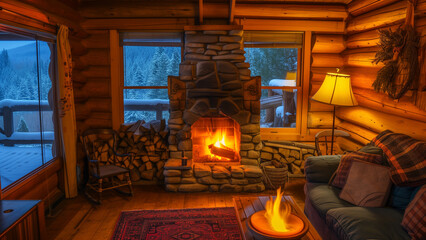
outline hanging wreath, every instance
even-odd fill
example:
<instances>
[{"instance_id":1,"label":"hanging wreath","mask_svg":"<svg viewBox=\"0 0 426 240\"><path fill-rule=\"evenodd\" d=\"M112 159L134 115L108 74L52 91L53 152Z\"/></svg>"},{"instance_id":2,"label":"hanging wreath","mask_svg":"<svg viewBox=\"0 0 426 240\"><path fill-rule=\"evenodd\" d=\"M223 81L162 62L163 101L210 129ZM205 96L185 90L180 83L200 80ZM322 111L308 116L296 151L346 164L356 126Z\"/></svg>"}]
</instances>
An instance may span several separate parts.
<instances>
[{"instance_id":1,"label":"hanging wreath","mask_svg":"<svg viewBox=\"0 0 426 240\"><path fill-rule=\"evenodd\" d=\"M417 34L413 27L414 23L408 23L411 21L407 21L404 25L400 26L396 31L388 30L379 30L380 43L379 44L380 50L377 51L373 63L383 62L385 66L378 71L376 80L372 85L377 92L382 91L386 93L393 99L399 99L411 88L418 82L419 72L418 51L420 38ZM407 14L407 19L413 16Z\"/></svg>"}]
</instances>

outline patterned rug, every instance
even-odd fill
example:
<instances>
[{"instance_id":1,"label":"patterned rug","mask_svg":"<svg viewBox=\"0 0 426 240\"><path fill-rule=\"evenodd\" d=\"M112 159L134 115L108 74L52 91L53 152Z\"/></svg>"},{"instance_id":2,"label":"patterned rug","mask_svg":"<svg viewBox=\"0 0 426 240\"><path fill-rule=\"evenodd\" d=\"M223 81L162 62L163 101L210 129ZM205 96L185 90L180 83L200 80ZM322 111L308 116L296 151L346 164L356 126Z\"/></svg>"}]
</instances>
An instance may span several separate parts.
<instances>
[{"instance_id":1,"label":"patterned rug","mask_svg":"<svg viewBox=\"0 0 426 240\"><path fill-rule=\"evenodd\" d=\"M121 212L113 234L111 240L142 240L146 239L153 240L167 239L176 240L231 240L242 239L237 217L234 208L229 207L227 208L213 208L191 209L163 210L151 210L125 211Z\"/></svg>"}]
</instances>

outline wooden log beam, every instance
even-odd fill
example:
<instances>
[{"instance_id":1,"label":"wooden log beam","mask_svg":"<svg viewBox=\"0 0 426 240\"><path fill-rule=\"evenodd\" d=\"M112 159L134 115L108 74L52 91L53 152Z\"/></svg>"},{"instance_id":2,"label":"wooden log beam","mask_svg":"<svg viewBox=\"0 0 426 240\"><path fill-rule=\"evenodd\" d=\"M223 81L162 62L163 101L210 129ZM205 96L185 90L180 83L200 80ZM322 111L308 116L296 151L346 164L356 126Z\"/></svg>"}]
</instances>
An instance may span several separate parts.
<instances>
[{"instance_id":1,"label":"wooden log beam","mask_svg":"<svg viewBox=\"0 0 426 240\"><path fill-rule=\"evenodd\" d=\"M53 0L2 0L0 3L0 7L8 10L15 11L23 15L43 21L47 21L46 23L53 21L56 21L56 23L62 23L62 24L74 22L76 26L81 20L80 13L67 5L62 3L61 1Z\"/></svg>"},{"instance_id":2,"label":"wooden log beam","mask_svg":"<svg viewBox=\"0 0 426 240\"><path fill-rule=\"evenodd\" d=\"M312 112L332 112L333 110L333 106L328 104L321 103L316 101L310 100L309 103L309 111Z\"/></svg>"},{"instance_id":3,"label":"wooden log beam","mask_svg":"<svg viewBox=\"0 0 426 240\"><path fill-rule=\"evenodd\" d=\"M308 115L308 128L323 128L321 129L328 128L332 128L333 117L333 113L331 112L309 112ZM341 122L340 121L340 120L336 118L336 122L335 125L336 125Z\"/></svg>"},{"instance_id":4,"label":"wooden log beam","mask_svg":"<svg viewBox=\"0 0 426 240\"><path fill-rule=\"evenodd\" d=\"M346 44L344 39L344 35L338 34L340 35L330 35L316 34L314 38L314 45L312 49L312 53L339 53L346 49Z\"/></svg>"},{"instance_id":5,"label":"wooden log beam","mask_svg":"<svg viewBox=\"0 0 426 240\"><path fill-rule=\"evenodd\" d=\"M238 22L239 24L244 26L244 30L252 30L291 31L313 31L317 32L338 33L343 33L345 30L345 26L344 22L340 21L326 21L304 20L288 20L266 19L242 19L240 18Z\"/></svg>"},{"instance_id":6,"label":"wooden log beam","mask_svg":"<svg viewBox=\"0 0 426 240\"><path fill-rule=\"evenodd\" d=\"M399 24L404 22L406 15L406 9L407 5L406 1L398 1L395 3L387 6L355 17L348 22L347 28L347 32L350 33L361 31L365 31L382 27L390 25ZM424 16L426 8L426 0L420 0L416 6L415 15L418 16Z\"/></svg>"},{"instance_id":7,"label":"wooden log beam","mask_svg":"<svg viewBox=\"0 0 426 240\"><path fill-rule=\"evenodd\" d=\"M363 144L358 142L353 139L343 138L344 137L340 137L336 139L336 142L340 149L342 155L345 152L352 152L357 151L365 145Z\"/></svg>"},{"instance_id":8,"label":"wooden log beam","mask_svg":"<svg viewBox=\"0 0 426 240\"><path fill-rule=\"evenodd\" d=\"M371 131L376 132L381 132L387 129L392 131L406 134L414 138L424 141L426 140L426 126L425 122L418 121L412 120L407 118L394 115L377 111L371 109L358 106L359 107L341 107L337 108L336 113L337 117L341 119L363 127Z\"/></svg>"},{"instance_id":9,"label":"wooden log beam","mask_svg":"<svg viewBox=\"0 0 426 240\"><path fill-rule=\"evenodd\" d=\"M235 11L235 16L241 18L263 18L261 17L270 18L285 18L318 19L341 19L345 20L348 15L344 6L338 5L319 5L285 4L236 4ZM214 16L214 12L212 15Z\"/></svg>"},{"instance_id":10,"label":"wooden log beam","mask_svg":"<svg viewBox=\"0 0 426 240\"><path fill-rule=\"evenodd\" d=\"M365 145L369 143L376 135L377 137L378 132L375 132L362 127L362 126L357 125L346 121L342 121L342 122L338 124L338 129L343 130L351 134L351 138L358 142L359 142Z\"/></svg>"},{"instance_id":11,"label":"wooden log beam","mask_svg":"<svg viewBox=\"0 0 426 240\"><path fill-rule=\"evenodd\" d=\"M77 102L76 102L75 106L76 112L76 119L83 120L88 118L93 113L91 112L96 112L111 113L111 103L110 98L90 98L86 101L81 103Z\"/></svg>"},{"instance_id":12,"label":"wooden log beam","mask_svg":"<svg viewBox=\"0 0 426 240\"><path fill-rule=\"evenodd\" d=\"M26 29L35 31L39 31L46 32L52 34L56 34L56 26L39 21L34 19L28 18L23 18L23 17L7 11L1 10L0 13L0 22L4 24L12 26Z\"/></svg>"},{"instance_id":13,"label":"wooden log beam","mask_svg":"<svg viewBox=\"0 0 426 240\"><path fill-rule=\"evenodd\" d=\"M358 67L377 68L381 68L385 65L381 62L377 64L373 64L372 61L374 60L376 52L379 49L376 47L372 47L370 48L363 48L351 50L347 50L342 53L344 60L344 62L345 66L354 67Z\"/></svg>"},{"instance_id":14,"label":"wooden log beam","mask_svg":"<svg viewBox=\"0 0 426 240\"><path fill-rule=\"evenodd\" d=\"M199 23L202 24L203 24L204 16L204 7L203 0L199 0L198 10L199 18Z\"/></svg>"},{"instance_id":15,"label":"wooden log beam","mask_svg":"<svg viewBox=\"0 0 426 240\"><path fill-rule=\"evenodd\" d=\"M104 19L87 19L81 23L83 29L94 30L107 30L111 29L128 30L142 29L149 30L183 30L184 26L191 25L195 24L194 18L155 18L125 19L115 19L108 18Z\"/></svg>"},{"instance_id":16,"label":"wooden log beam","mask_svg":"<svg viewBox=\"0 0 426 240\"><path fill-rule=\"evenodd\" d=\"M312 56L312 62L311 67L337 67L335 68L342 67L344 64L343 57L339 54L329 53L313 53Z\"/></svg>"},{"instance_id":17,"label":"wooden log beam","mask_svg":"<svg viewBox=\"0 0 426 240\"><path fill-rule=\"evenodd\" d=\"M231 13L231 9L235 10L233 16L241 18L291 18L314 19L336 19L343 20L347 18L348 14L344 5L326 4L317 5L307 4L293 4L283 3L275 4L271 3L267 4L263 3L251 3L235 4L235 0L230 0L230 4L226 3L212 3L204 2L200 5L201 1L198 2L198 7L196 2L168 1L159 3L154 1L97 1L85 2L80 11L82 16L89 19L108 18L194 18L198 15L204 18L224 18L230 20ZM234 1L235 8L232 8L232 1ZM201 8L204 11L200 12Z\"/></svg>"},{"instance_id":18,"label":"wooden log beam","mask_svg":"<svg viewBox=\"0 0 426 240\"><path fill-rule=\"evenodd\" d=\"M235 16L235 10L236 0L229 0L229 24L233 24Z\"/></svg>"},{"instance_id":19,"label":"wooden log beam","mask_svg":"<svg viewBox=\"0 0 426 240\"><path fill-rule=\"evenodd\" d=\"M382 112L391 114L410 119L418 121L426 122L426 112L420 109L413 104L411 97L403 97L397 102L392 99L383 93L378 93L373 90L367 89L353 88L353 91L358 102L360 106L368 108Z\"/></svg>"},{"instance_id":20,"label":"wooden log beam","mask_svg":"<svg viewBox=\"0 0 426 240\"><path fill-rule=\"evenodd\" d=\"M399 23L398 25L394 25L385 27L386 28L375 29L364 32L353 34L348 36L346 43L347 47L351 49L358 48L376 47L379 42L379 34L378 30L389 29L393 30L392 31L396 30L399 27Z\"/></svg>"},{"instance_id":21,"label":"wooden log beam","mask_svg":"<svg viewBox=\"0 0 426 240\"><path fill-rule=\"evenodd\" d=\"M348 5L348 10L351 15L356 16L381 8L396 2L399 0L353 0L355 1L351 1Z\"/></svg>"},{"instance_id":22,"label":"wooden log beam","mask_svg":"<svg viewBox=\"0 0 426 240\"><path fill-rule=\"evenodd\" d=\"M96 49L89 49L86 54L83 55L79 57L80 62L85 65L96 66L108 66L110 65L109 52L109 48L104 49L98 48Z\"/></svg>"},{"instance_id":23,"label":"wooden log beam","mask_svg":"<svg viewBox=\"0 0 426 240\"><path fill-rule=\"evenodd\" d=\"M377 73L380 68L376 68L356 67L345 67L343 72L351 76L351 83L353 88L358 88L373 89L372 85L375 80L376 80L377 74Z\"/></svg>"},{"instance_id":24,"label":"wooden log beam","mask_svg":"<svg viewBox=\"0 0 426 240\"><path fill-rule=\"evenodd\" d=\"M88 37L81 40L81 44L87 48L105 48L103 49L109 48L109 33L107 30L103 30L97 31L92 30L87 32L90 34Z\"/></svg>"}]
</instances>

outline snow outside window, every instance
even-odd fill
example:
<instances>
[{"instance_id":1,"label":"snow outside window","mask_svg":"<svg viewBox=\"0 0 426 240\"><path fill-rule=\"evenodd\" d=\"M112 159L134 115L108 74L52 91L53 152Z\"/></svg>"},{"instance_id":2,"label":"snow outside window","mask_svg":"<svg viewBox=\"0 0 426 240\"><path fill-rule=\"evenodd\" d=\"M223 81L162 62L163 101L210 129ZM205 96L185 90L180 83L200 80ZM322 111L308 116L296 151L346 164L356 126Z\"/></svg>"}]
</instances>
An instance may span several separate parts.
<instances>
[{"instance_id":1,"label":"snow outside window","mask_svg":"<svg viewBox=\"0 0 426 240\"><path fill-rule=\"evenodd\" d=\"M250 63L251 76L261 76L262 82L261 111L261 128L275 128L296 129L299 125L297 116L298 112L298 95L301 96L300 79L300 70L302 41L303 37L302 33L270 32L272 31L245 31L244 36L244 43L246 62Z\"/></svg>"},{"instance_id":2,"label":"snow outside window","mask_svg":"<svg viewBox=\"0 0 426 240\"><path fill-rule=\"evenodd\" d=\"M54 127L52 117L52 110L48 102L48 97L52 84L49 74L49 69L51 53L51 49L55 49L54 44L38 40L33 36L24 36L0 30L0 163L1 189L3 189L42 165L54 157L52 147L54 140Z\"/></svg>"},{"instance_id":3,"label":"snow outside window","mask_svg":"<svg viewBox=\"0 0 426 240\"><path fill-rule=\"evenodd\" d=\"M124 120L125 123L141 120L147 122L152 120L169 119L168 107L169 101L168 102L167 76L179 76L179 65L181 61L181 33L150 32L152 33L140 32L137 33L123 33L120 35L123 48L124 84L123 90Z\"/></svg>"}]
</instances>

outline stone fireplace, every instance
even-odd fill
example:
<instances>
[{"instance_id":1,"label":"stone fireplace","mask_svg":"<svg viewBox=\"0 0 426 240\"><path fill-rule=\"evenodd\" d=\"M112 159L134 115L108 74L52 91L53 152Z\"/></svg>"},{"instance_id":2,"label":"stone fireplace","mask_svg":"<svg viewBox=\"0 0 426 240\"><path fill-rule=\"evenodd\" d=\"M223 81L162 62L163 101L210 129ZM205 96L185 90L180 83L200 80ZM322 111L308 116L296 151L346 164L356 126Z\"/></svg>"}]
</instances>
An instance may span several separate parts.
<instances>
[{"instance_id":1,"label":"stone fireplace","mask_svg":"<svg viewBox=\"0 0 426 240\"><path fill-rule=\"evenodd\" d=\"M169 158L164 167L166 189L170 191L180 191L184 192L203 191L257 192L265 189L262 179L263 174L259 166L260 154L262 147L260 135L260 77L251 77L249 67L245 60L243 45L243 32L241 26L216 26L217 30L203 30L195 26L185 28L184 61L180 64L179 77L169 77L168 82L170 105L170 118L168 123L170 134L168 139L169 145ZM188 158L187 166L182 166L182 157Z\"/></svg>"}]
</instances>

